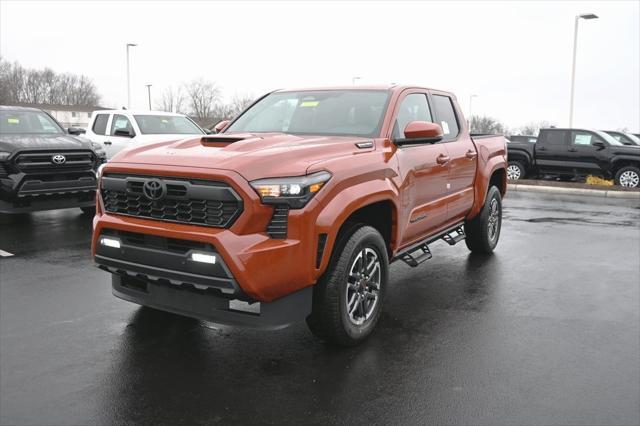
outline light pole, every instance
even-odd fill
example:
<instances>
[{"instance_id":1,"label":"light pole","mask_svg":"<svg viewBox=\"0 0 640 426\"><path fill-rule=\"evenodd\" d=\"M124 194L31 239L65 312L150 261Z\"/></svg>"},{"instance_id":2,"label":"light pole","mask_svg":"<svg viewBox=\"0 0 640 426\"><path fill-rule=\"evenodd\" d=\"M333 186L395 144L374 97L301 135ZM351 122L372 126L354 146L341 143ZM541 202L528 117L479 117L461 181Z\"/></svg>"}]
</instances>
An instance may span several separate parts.
<instances>
[{"instance_id":1,"label":"light pole","mask_svg":"<svg viewBox=\"0 0 640 426\"><path fill-rule=\"evenodd\" d=\"M570 103L569 118L569 128L572 128L573 124L574 96L575 84L576 59L577 51L578 29L579 20L582 19L589 20L598 18L598 16L594 14L590 13L591 14L583 14L575 16L574 32L573 55L572 69L571 82Z\"/></svg>"},{"instance_id":2,"label":"light pole","mask_svg":"<svg viewBox=\"0 0 640 426\"><path fill-rule=\"evenodd\" d=\"M146 84L145 86L147 87L148 93L148 102L150 112L152 110L151 103L151 88L152 84Z\"/></svg>"},{"instance_id":3,"label":"light pole","mask_svg":"<svg viewBox=\"0 0 640 426\"><path fill-rule=\"evenodd\" d=\"M359 80L363 77L355 76L353 77L352 78L352 85L355 86L357 80Z\"/></svg>"},{"instance_id":4,"label":"light pole","mask_svg":"<svg viewBox=\"0 0 640 426\"><path fill-rule=\"evenodd\" d=\"M134 47L138 45L137 44L131 43L127 43L126 46L126 57L127 79L127 109L130 109L130 70L129 51L130 47Z\"/></svg>"}]
</instances>

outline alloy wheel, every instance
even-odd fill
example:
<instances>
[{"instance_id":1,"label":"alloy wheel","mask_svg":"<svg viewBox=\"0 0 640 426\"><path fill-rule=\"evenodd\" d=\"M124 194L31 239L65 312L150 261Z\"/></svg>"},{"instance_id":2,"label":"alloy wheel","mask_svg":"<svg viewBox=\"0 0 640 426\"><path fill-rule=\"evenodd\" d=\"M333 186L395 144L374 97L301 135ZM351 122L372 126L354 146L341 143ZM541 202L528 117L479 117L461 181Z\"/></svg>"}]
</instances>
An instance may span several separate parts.
<instances>
[{"instance_id":1,"label":"alloy wheel","mask_svg":"<svg viewBox=\"0 0 640 426\"><path fill-rule=\"evenodd\" d=\"M519 166L517 165L512 164L507 167L507 179L510 180L516 180L520 179L521 175L521 170Z\"/></svg>"},{"instance_id":2,"label":"alloy wheel","mask_svg":"<svg viewBox=\"0 0 640 426\"><path fill-rule=\"evenodd\" d=\"M356 325L362 325L372 316L378 303L380 294L381 272L380 260L376 251L371 248L363 248L357 255L354 260L349 271L348 280L346 288L346 307L349 318L352 323Z\"/></svg>"},{"instance_id":3,"label":"alloy wheel","mask_svg":"<svg viewBox=\"0 0 640 426\"><path fill-rule=\"evenodd\" d=\"M627 170L620 175L619 179L620 185L624 187L635 188L640 184L640 177L637 172L631 170Z\"/></svg>"}]
</instances>

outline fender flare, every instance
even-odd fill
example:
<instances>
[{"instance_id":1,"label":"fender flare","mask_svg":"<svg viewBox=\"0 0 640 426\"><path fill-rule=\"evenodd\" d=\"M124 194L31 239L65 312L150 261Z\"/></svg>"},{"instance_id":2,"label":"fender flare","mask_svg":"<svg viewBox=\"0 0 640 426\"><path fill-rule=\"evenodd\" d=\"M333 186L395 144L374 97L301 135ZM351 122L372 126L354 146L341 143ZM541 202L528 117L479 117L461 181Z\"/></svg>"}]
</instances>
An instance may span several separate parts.
<instances>
[{"instance_id":1,"label":"fender flare","mask_svg":"<svg viewBox=\"0 0 640 426\"><path fill-rule=\"evenodd\" d=\"M514 151L508 151L508 160L514 160L518 161L523 160L525 161L525 166L529 168L531 167L532 163L532 157L530 153L524 150L518 150Z\"/></svg>"},{"instance_id":2,"label":"fender flare","mask_svg":"<svg viewBox=\"0 0 640 426\"><path fill-rule=\"evenodd\" d=\"M507 162L502 158L497 156L490 159L487 163L485 170L487 169L491 171L485 175L481 172L476 176L476 180L474 194L474 203L466 218L468 220L473 219L482 209L484 205L491 178L495 172L501 169L505 171L502 184L502 188L499 188L503 196L506 192L506 170ZM487 167L491 164L491 168Z\"/></svg>"},{"instance_id":3,"label":"fender flare","mask_svg":"<svg viewBox=\"0 0 640 426\"><path fill-rule=\"evenodd\" d=\"M324 205L316 220L315 230L317 234L327 234L322 261L317 271L317 276L321 275L327 267L334 249L339 231L346 221L353 213L366 206L379 202L390 202L392 206L392 220L390 244L393 248L396 243L397 235L397 221L399 209L398 203L399 195L397 188L387 179L367 181L346 188L338 193Z\"/></svg>"}]
</instances>

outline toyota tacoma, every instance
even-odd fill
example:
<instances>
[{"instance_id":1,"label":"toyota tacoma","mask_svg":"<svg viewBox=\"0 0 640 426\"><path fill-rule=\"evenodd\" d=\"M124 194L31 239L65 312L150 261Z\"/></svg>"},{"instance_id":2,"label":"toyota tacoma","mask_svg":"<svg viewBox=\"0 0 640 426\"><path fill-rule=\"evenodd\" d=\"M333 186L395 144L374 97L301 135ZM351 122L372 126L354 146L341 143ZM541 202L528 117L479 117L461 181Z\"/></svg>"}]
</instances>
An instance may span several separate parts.
<instances>
[{"instance_id":1,"label":"toyota tacoma","mask_svg":"<svg viewBox=\"0 0 640 426\"><path fill-rule=\"evenodd\" d=\"M233 121L217 124L218 134L134 147L117 155L99 171L99 192L92 244L93 257L100 268L111 273L114 296L148 307L218 323L273 328L278 328L305 318L313 334L339 345L354 345L369 336L378 321L389 285L389 263L400 260L414 267L431 257L430 243L441 239L452 245L464 240L473 253L491 253L499 240L503 197L506 190L506 139L501 136L471 136L455 97L451 93L418 87L392 86L380 87L279 90L261 97Z\"/></svg>"},{"instance_id":2,"label":"toyota tacoma","mask_svg":"<svg viewBox=\"0 0 640 426\"><path fill-rule=\"evenodd\" d=\"M34 108L7 106L0 106L0 213L21 213L42 210L79 207L86 213L93 214L95 205L97 183L96 172L98 168L106 159L106 154L102 149L81 136L70 134L80 129L63 129L55 119L45 112Z\"/></svg>"}]
</instances>

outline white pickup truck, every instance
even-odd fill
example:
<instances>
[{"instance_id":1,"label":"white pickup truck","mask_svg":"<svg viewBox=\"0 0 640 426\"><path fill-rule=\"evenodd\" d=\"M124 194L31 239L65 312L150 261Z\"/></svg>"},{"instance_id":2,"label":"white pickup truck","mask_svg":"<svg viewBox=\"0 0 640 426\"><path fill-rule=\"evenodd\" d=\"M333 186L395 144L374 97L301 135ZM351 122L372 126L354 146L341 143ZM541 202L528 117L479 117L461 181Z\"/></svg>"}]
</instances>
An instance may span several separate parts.
<instances>
[{"instance_id":1,"label":"white pickup truck","mask_svg":"<svg viewBox=\"0 0 640 426\"><path fill-rule=\"evenodd\" d=\"M164 142L197 136L205 134L205 131L189 118L181 114L155 111L113 110L102 110L93 112L84 136L94 142L103 146L109 160L121 150L145 143L158 142Z\"/></svg>"}]
</instances>

